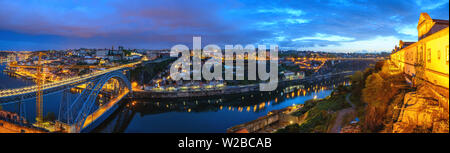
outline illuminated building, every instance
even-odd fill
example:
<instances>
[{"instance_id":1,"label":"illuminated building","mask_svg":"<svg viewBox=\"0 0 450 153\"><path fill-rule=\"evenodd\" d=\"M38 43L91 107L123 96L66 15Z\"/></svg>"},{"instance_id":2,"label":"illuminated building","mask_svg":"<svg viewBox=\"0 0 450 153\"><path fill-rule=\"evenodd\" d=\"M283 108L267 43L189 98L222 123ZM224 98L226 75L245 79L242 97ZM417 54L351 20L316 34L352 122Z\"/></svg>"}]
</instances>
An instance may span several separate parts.
<instances>
[{"instance_id":1,"label":"illuminated building","mask_svg":"<svg viewBox=\"0 0 450 153\"><path fill-rule=\"evenodd\" d=\"M427 13L421 13L417 28L418 32L418 42L406 42L400 41L399 46L394 49L391 55L391 59L395 64L399 68L413 80L418 80L427 82L437 86L445 88L448 93L449 83L449 21L447 20L432 19Z\"/></svg>"}]
</instances>

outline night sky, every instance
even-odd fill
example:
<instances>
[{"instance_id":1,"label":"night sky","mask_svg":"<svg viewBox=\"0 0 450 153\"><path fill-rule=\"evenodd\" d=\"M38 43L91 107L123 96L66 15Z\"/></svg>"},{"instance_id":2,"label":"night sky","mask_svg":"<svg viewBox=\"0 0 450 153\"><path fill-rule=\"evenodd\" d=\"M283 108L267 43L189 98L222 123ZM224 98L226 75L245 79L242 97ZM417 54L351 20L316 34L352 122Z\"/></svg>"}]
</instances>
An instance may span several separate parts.
<instances>
[{"instance_id":1,"label":"night sky","mask_svg":"<svg viewBox=\"0 0 450 153\"><path fill-rule=\"evenodd\" d=\"M334 1L320 0L297 1L291 0L282 1L272 0L177 0L59 0L0 0L0 50L38 50L80 48L109 48L121 45L127 48L158 49L170 48L177 44L192 45L192 36L202 36L202 46L209 44L216 44L223 48L225 44L267 44L278 44L281 49L308 50L338 52L354 52L367 51L371 52L390 51L400 40L417 41L417 32L416 27L421 12L427 12L432 18L449 20L449 0L360 0L356 1L338 0Z\"/></svg>"}]
</instances>

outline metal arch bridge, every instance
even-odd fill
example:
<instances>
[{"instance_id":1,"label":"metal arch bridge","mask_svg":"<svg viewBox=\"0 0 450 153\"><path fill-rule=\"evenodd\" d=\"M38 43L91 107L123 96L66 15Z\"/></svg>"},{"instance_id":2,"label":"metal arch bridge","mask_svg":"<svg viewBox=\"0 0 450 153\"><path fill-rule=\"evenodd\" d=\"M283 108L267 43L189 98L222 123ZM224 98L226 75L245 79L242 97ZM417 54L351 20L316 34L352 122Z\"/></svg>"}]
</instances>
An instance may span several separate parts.
<instances>
[{"instance_id":1,"label":"metal arch bridge","mask_svg":"<svg viewBox=\"0 0 450 153\"><path fill-rule=\"evenodd\" d=\"M59 121L69 126L65 127L68 132L81 132L86 131L85 128L91 129L96 127L96 124L100 124L98 122L94 124L97 119L103 117L103 119L106 112L106 117L109 116L108 114L112 113L111 109L118 106L114 105L130 92L132 91L131 84L126 76L120 71L114 71L92 80L88 82L86 88L77 96L75 100L71 101L67 100L65 95L63 95L63 101L60 106ZM111 100L106 106L97 108L95 106L97 98L103 88L112 77L118 80L124 85L119 87L118 93L113 93L118 96Z\"/></svg>"},{"instance_id":2,"label":"metal arch bridge","mask_svg":"<svg viewBox=\"0 0 450 153\"><path fill-rule=\"evenodd\" d=\"M63 90L63 99L60 105L60 109L58 118L59 125L65 124L64 130L67 132L84 132L86 128L91 129L95 127L98 122L95 122L98 118L108 116L111 112L110 108L117 107L115 104L132 91L131 84L124 72L135 65L141 63L141 61L132 63L99 71L84 75L46 84L44 84L42 88L44 95L54 93ZM25 87L14 89L0 90L0 105L4 104L19 103L20 108L23 101L36 97L37 85ZM106 107L100 107L95 105L98 96L104 87L112 78L116 79L119 83L117 93L115 93L116 97L109 102ZM66 93L72 88L82 84L86 84L86 88L72 101L67 99ZM23 112L19 112L21 115ZM61 129L61 127L56 127Z\"/></svg>"},{"instance_id":3,"label":"metal arch bridge","mask_svg":"<svg viewBox=\"0 0 450 153\"><path fill-rule=\"evenodd\" d=\"M42 88L44 94L47 94L66 89L70 88L93 81L107 74L112 72L125 70L136 65L141 63L141 61L136 62L123 65L91 73L80 76L70 78L63 80L44 84ZM0 104L16 103L27 99L34 98L38 89L37 85L32 85L34 86L29 86L21 88L12 89L0 90Z\"/></svg>"}]
</instances>

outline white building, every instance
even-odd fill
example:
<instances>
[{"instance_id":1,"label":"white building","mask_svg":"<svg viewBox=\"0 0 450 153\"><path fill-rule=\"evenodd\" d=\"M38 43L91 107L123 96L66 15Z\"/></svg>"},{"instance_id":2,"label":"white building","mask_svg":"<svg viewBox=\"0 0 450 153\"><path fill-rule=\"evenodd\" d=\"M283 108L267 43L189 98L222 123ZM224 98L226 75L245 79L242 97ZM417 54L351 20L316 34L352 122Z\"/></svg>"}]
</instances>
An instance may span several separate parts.
<instances>
[{"instance_id":1,"label":"white building","mask_svg":"<svg viewBox=\"0 0 450 153\"><path fill-rule=\"evenodd\" d=\"M97 50L95 56L98 58L102 58L103 59L107 58L108 52L110 51L106 50Z\"/></svg>"},{"instance_id":2,"label":"white building","mask_svg":"<svg viewBox=\"0 0 450 153\"><path fill-rule=\"evenodd\" d=\"M84 58L84 62L88 64L95 64L99 61L95 58L92 58L91 56L85 56Z\"/></svg>"}]
</instances>

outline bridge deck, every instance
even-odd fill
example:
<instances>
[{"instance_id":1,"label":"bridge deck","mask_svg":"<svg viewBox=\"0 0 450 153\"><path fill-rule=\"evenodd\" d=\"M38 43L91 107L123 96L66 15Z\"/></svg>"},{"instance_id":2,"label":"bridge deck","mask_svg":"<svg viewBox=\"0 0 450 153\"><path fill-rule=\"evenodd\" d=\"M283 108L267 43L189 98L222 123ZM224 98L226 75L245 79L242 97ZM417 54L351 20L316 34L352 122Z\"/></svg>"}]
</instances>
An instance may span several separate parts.
<instances>
[{"instance_id":1,"label":"bridge deck","mask_svg":"<svg viewBox=\"0 0 450 153\"><path fill-rule=\"evenodd\" d=\"M117 105L118 102L130 92L127 90L116 98L111 100L107 105L102 106L97 110L87 117L82 128L84 128L86 127L95 121L99 118L106 112L110 110L113 106Z\"/></svg>"},{"instance_id":2,"label":"bridge deck","mask_svg":"<svg viewBox=\"0 0 450 153\"><path fill-rule=\"evenodd\" d=\"M92 73L81 76L75 77L68 79L50 83L46 84L43 85L43 90L46 90L57 87L76 83L77 82L82 82L101 75L115 71L124 69L141 63L141 61L137 62L131 63L116 67ZM12 89L0 90L0 99L8 97L21 95L26 94L32 94L36 92L37 90L37 85L32 85L34 86L30 86L21 88Z\"/></svg>"}]
</instances>

